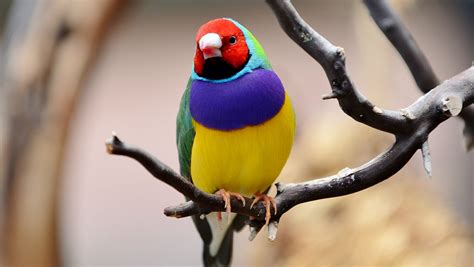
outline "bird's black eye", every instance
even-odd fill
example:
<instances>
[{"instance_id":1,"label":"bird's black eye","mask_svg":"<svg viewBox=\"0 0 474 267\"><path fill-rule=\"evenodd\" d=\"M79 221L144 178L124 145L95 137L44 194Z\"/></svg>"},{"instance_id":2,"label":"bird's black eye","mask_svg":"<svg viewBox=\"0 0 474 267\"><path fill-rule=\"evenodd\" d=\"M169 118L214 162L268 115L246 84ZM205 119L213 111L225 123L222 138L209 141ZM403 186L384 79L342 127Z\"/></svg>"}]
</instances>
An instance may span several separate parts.
<instances>
[{"instance_id":1,"label":"bird's black eye","mask_svg":"<svg viewBox=\"0 0 474 267\"><path fill-rule=\"evenodd\" d=\"M237 38L235 36L231 36L229 39L229 43L231 44L235 44L237 42Z\"/></svg>"}]
</instances>

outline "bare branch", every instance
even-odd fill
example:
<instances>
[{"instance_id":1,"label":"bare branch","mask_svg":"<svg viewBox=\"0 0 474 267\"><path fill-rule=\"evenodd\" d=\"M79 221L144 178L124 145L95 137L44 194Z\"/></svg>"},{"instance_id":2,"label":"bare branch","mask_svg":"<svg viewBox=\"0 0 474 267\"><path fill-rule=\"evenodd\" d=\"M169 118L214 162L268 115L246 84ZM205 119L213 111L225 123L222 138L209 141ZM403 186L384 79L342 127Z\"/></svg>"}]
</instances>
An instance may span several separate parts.
<instances>
[{"instance_id":1,"label":"bare branch","mask_svg":"<svg viewBox=\"0 0 474 267\"><path fill-rule=\"evenodd\" d=\"M332 92L330 94L326 94L322 95L322 100L337 99L338 97L338 95Z\"/></svg>"},{"instance_id":2,"label":"bare branch","mask_svg":"<svg viewBox=\"0 0 474 267\"><path fill-rule=\"evenodd\" d=\"M124 144L113 132L112 138L106 141L107 152L116 155L121 155L133 158L142 164L154 177L171 186L184 195L193 201L200 203L208 203L209 205L220 206L224 205L222 198L208 194L198 189L190 182L188 180L177 173L172 169L147 152L135 147Z\"/></svg>"},{"instance_id":3,"label":"bare branch","mask_svg":"<svg viewBox=\"0 0 474 267\"><path fill-rule=\"evenodd\" d=\"M369 11L373 19L380 29L400 54L407 65L420 90L424 93L426 93L439 84L439 80L433 70L427 59L408 30L394 11L387 0L363 0ZM465 127L463 132L465 141L466 149L469 150L474 146L474 105L464 109L460 116L464 121Z\"/></svg>"},{"instance_id":4,"label":"bare branch","mask_svg":"<svg viewBox=\"0 0 474 267\"><path fill-rule=\"evenodd\" d=\"M322 66L329 80L333 92L322 99L337 98L343 111L357 121L377 129L395 134L403 134L406 128L401 126L405 125L405 119L400 112L378 109L374 110L375 106L364 96L357 90L346 72L344 50L340 47L335 46L309 26L300 16L290 1L274 0L267 0L267 2L274 12L281 26L290 38L302 48Z\"/></svg>"},{"instance_id":5,"label":"bare branch","mask_svg":"<svg viewBox=\"0 0 474 267\"><path fill-rule=\"evenodd\" d=\"M369 102L355 87L349 78L345 68L345 56L342 48L336 47L306 24L289 1L279 0L266 0L272 8L285 32L323 67L332 87L332 93L323 97L324 99L337 98L343 111L356 120L377 129L392 133L396 136L396 141L388 150L358 168L344 170L333 176L294 184L277 184L277 195L275 199L278 213L272 215L268 238L274 239L278 222L282 215L296 205L306 202L350 194L370 187L387 179L399 171L422 145L427 142L428 135L441 123L457 113L474 102L474 66L452 78L418 99L415 103L400 111L383 110ZM136 159L155 177L171 186L191 200L178 206L166 208L164 213L168 216L181 217L204 214L215 211L224 211L224 202L220 197L203 192L181 176L149 154L137 148L126 145L115 136L106 142L109 153L126 156ZM262 202L251 208L251 199L247 199L244 207L238 199L231 199L231 211L256 218L249 222L252 240L265 224L265 208Z\"/></svg>"},{"instance_id":6,"label":"bare branch","mask_svg":"<svg viewBox=\"0 0 474 267\"><path fill-rule=\"evenodd\" d=\"M395 144L389 149L367 163L353 170L349 169L339 174L324 178L296 184L279 185L275 200L277 204L277 214L272 216L272 221L278 221L283 214L293 207L299 204L320 199L340 196L356 192L370 187L392 176L402 168L425 141L430 132L451 115L443 112L443 103L446 98L453 97L461 99L464 106L474 103L474 66L467 70L449 80L419 99L406 109L417 116L415 120L406 123L412 125L410 132L405 135L397 137ZM115 136L106 142L109 153L131 157L138 161L155 177L171 186L192 200L178 206L166 208L164 213L168 216L181 217L204 214L214 211L224 211L224 202L220 197L203 192L167 166L143 150L127 145ZM255 217L257 221L255 228L258 233L265 220L265 209L262 202L250 209L251 199L246 199L247 204L243 207L239 200L232 199L231 205L233 212Z\"/></svg>"}]
</instances>

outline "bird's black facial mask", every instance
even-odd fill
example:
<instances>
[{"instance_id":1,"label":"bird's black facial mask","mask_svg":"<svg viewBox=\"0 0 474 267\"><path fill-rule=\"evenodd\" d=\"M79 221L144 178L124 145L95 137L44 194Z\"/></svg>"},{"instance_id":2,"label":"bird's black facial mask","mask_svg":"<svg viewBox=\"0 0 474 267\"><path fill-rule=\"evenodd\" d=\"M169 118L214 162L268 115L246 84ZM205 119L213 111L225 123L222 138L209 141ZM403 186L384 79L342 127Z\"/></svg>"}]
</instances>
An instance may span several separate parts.
<instances>
[{"instance_id":1,"label":"bird's black facial mask","mask_svg":"<svg viewBox=\"0 0 474 267\"><path fill-rule=\"evenodd\" d=\"M250 55L248 55L246 63L239 68L234 67L230 64L222 59L222 57L214 57L206 59L204 63L202 77L212 80L217 80L229 78L231 77L243 69L247 64L250 58Z\"/></svg>"}]
</instances>

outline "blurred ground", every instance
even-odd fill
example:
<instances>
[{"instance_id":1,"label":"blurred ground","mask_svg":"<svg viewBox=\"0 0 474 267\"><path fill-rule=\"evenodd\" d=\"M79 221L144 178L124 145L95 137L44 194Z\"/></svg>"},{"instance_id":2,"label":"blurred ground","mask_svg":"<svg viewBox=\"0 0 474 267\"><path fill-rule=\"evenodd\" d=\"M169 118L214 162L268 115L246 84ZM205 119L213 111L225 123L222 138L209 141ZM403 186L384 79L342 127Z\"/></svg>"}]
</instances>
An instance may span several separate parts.
<instances>
[{"instance_id":1,"label":"blurred ground","mask_svg":"<svg viewBox=\"0 0 474 267\"><path fill-rule=\"evenodd\" d=\"M162 215L163 208L184 201L178 193L153 179L141 166L129 159L105 154L104 141L113 129L125 141L141 146L175 168L178 164L175 142L175 115L192 66L195 30L203 23L215 17L232 17L248 27L261 42L293 101L298 117L298 143L280 181L301 180L336 172L345 167L354 167L368 160L384 149L391 139L353 121L339 110L336 101L321 101L320 96L331 89L320 66L291 41L281 30L269 8L261 1L133 1L109 36L98 62L87 83L72 128L64 175L61 224L67 266L111 265L131 266L144 265L195 265L200 262L201 242L190 219L173 220ZM257 242L248 243L246 231L238 236L234 252L235 266L265 265L271 262L281 265L317 265L355 266L380 265L433 266L438 263L455 266L468 266L472 243L471 231L474 220L472 202L474 153L465 154L461 141L461 122L454 119L441 125L430 137L433 159L434 174L432 179L427 179L421 168L421 156L417 155L401 173L372 189L339 199L319 201L297 207L283 218L277 240L273 243L267 242L261 232ZM332 42L345 48L350 73L357 86L373 101L383 107L395 109L409 105L420 95L407 69L398 55L372 22L361 2L348 1L294 1L304 18ZM471 65L473 41L466 18L449 0L443 1L404 1L400 7L406 23L424 51L441 79L448 78Z\"/></svg>"}]
</instances>

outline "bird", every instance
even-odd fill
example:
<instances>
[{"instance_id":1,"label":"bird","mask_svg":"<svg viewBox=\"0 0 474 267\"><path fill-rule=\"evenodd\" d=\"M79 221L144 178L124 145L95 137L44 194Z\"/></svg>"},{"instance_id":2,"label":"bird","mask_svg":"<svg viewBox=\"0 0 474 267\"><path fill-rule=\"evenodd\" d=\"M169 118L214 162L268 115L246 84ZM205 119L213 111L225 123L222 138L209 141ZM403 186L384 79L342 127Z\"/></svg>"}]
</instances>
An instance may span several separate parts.
<instances>
[{"instance_id":1,"label":"bird","mask_svg":"<svg viewBox=\"0 0 474 267\"><path fill-rule=\"evenodd\" d=\"M203 262L205 266L228 266L231 262L234 231L240 231L248 218L242 215L230 214L230 198L235 197L245 203L244 197L254 197L253 204L262 201L266 209L266 225L270 219L271 204L276 213L275 199L265 194L279 175L289 156L293 143L296 125L295 113L289 97L280 79L273 70L260 43L249 30L231 18L217 18L207 22L198 29L195 40L196 46L192 71L181 100L176 122L176 140L178 151L181 175L188 179L199 189L210 194L217 194L223 198L228 216L228 224L222 223L221 213L210 213L205 216L193 216L193 220L204 243L203 254Z\"/></svg>"}]
</instances>

